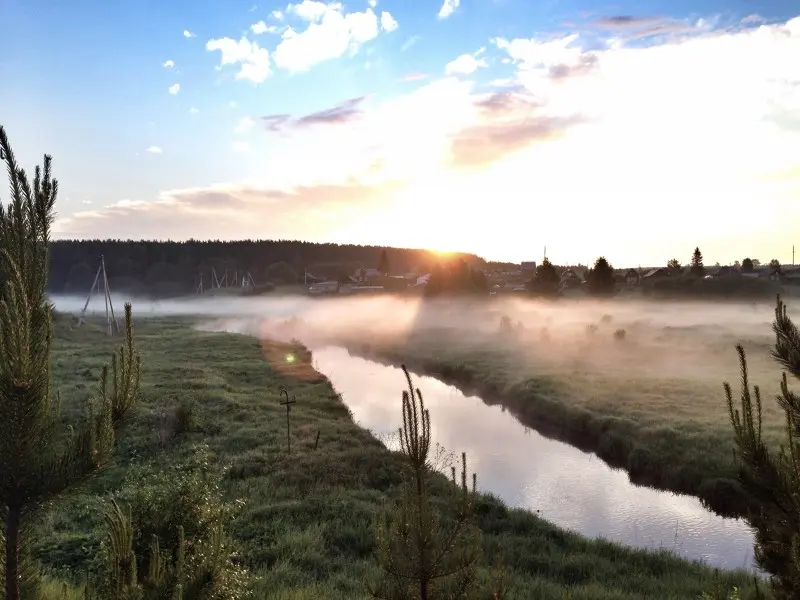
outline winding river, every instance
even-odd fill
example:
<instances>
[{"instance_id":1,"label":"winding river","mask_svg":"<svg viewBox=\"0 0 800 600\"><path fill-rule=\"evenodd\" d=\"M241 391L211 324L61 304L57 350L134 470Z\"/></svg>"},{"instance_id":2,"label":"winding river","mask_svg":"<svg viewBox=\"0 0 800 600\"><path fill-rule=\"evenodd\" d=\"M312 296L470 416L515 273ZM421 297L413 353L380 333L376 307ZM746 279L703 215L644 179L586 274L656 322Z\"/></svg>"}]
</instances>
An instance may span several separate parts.
<instances>
[{"instance_id":1,"label":"winding river","mask_svg":"<svg viewBox=\"0 0 800 600\"><path fill-rule=\"evenodd\" d=\"M722 518L706 510L697 498L632 485L624 471L612 469L595 456L563 443L549 439L525 427L499 406L491 406L433 378L416 376L414 382L421 390L431 416L433 440L450 452L467 452L468 470L477 472L479 488L500 497L508 506L533 510L546 520L589 537L600 537L631 546L645 548L666 548L686 558L699 560L721 568L753 568L752 557L753 536L744 521ZM330 379L359 424L371 430L389 446L394 447L393 435L401 424L400 396L406 385L401 369L352 356L341 347L323 347L313 351L315 367Z\"/></svg>"}]
</instances>

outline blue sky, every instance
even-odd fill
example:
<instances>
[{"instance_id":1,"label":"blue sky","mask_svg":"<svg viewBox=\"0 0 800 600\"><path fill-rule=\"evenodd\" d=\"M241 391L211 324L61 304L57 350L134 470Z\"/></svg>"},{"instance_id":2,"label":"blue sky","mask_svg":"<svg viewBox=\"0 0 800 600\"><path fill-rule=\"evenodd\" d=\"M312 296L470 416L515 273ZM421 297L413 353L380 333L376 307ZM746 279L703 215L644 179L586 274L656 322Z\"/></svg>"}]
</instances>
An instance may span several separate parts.
<instances>
[{"instance_id":1,"label":"blue sky","mask_svg":"<svg viewBox=\"0 0 800 600\"><path fill-rule=\"evenodd\" d=\"M789 260L800 212L800 21L788 2L627 2L464 0L449 9L439 0L273 3L231 0L54 3L41 0L6 0L0 9L0 73L10 85L0 95L0 116L21 161L32 169L44 152L52 154L61 186L56 233L62 237L185 238L281 237L463 249L495 258L522 260L546 244L554 260L586 262L603 253L619 264L659 264L674 256L687 260L695 244L704 247L707 259L727 263L748 255ZM658 213L658 232L646 224Z\"/></svg>"}]
</instances>

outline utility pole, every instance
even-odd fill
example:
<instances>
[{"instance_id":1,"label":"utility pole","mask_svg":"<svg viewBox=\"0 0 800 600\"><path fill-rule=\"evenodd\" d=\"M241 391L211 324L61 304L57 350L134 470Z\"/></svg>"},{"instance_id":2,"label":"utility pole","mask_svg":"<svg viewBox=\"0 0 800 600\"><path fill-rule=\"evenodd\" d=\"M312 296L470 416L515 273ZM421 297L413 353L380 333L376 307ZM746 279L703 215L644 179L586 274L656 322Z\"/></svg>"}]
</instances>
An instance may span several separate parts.
<instances>
[{"instance_id":1,"label":"utility pole","mask_svg":"<svg viewBox=\"0 0 800 600\"><path fill-rule=\"evenodd\" d=\"M79 324L83 322L92 296L96 290L99 292L102 286L105 302L105 310L108 335L113 335L115 328L118 333L121 328L114 313L113 305L110 293L103 255L100 255L100 265L98 269L85 304L81 313Z\"/></svg>"}]
</instances>

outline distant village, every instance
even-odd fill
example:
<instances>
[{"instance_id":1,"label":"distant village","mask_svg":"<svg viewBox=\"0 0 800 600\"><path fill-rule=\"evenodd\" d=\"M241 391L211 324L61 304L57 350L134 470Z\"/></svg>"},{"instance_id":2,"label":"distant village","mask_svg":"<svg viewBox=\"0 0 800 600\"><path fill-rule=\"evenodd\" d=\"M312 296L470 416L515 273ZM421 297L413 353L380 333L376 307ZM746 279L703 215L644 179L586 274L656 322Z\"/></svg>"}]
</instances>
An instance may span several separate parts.
<instances>
[{"instance_id":1,"label":"distant village","mask_svg":"<svg viewBox=\"0 0 800 600\"><path fill-rule=\"evenodd\" d=\"M307 272L303 278L309 294L315 296L334 294L351 294L408 291L423 291L430 278L430 274L407 273L399 274L383 273L379 269L361 267L350 274L337 280L317 277ZM800 267L771 263L763 266L759 261L746 259L742 264L737 261L733 265L705 267L704 279L758 279L775 282L785 285L800 285ZM506 294L523 294L528 292L527 284L535 277L537 261L525 261L514 267L507 265L500 267L488 266L482 270L488 282L491 295ZM689 266L672 266L661 267L614 269L618 289L634 291L654 281L686 277L689 272ZM580 295L585 288L588 267L582 265L555 267L560 277L559 291L564 295Z\"/></svg>"}]
</instances>

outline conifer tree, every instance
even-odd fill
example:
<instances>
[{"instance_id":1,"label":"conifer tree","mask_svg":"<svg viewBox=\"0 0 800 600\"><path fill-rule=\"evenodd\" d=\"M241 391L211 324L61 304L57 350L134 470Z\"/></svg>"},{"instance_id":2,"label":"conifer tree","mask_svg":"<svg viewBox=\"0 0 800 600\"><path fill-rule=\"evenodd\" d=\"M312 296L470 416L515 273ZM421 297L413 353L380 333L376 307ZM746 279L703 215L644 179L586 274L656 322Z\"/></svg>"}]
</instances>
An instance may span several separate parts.
<instances>
[{"instance_id":1,"label":"conifer tree","mask_svg":"<svg viewBox=\"0 0 800 600\"><path fill-rule=\"evenodd\" d=\"M724 386L730 420L733 428L739 480L751 499L751 506L746 518L755 531L754 555L757 565L770 575L774 599L779 600L797 598L800 593L800 438L800 396L789 389L786 371L800 380L800 333L788 315L784 304L778 296L773 330L777 338L771 356L786 370L782 375L780 395L775 398L785 414L786 430L786 443L777 451L769 448L762 437L762 401L759 388L755 385L751 393L745 351L741 345L737 345L741 374L741 393L739 401L735 407L730 385L726 382Z\"/></svg>"},{"instance_id":2,"label":"conifer tree","mask_svg":"<svg viewBox=\"0 0 800 600\"><path fill-rule=\"evenodd\" d=\"M601 296L609 296L614 294L615 285L613 268L609 263L605 257L601 256L596 260L588 278L588 285L589 291L592 295Z\"/></svg>"},{"instance_id":3,"label":"conifer tree","mask_svg":"<svg viewBox=\"0 0 800 600\"><path fill-rule=\"evenodd\" d=\"M379 272L385 276L389 274L390 266L387 253L384 248L381 253L377 269Z\"/></svg>"},{"instance_id":4,"label":"conifer tree","mask_svg":"<svg viewBox=\"0 0 800 600\"><path fill-rule=\"evenodd\" d=\"M402 457L404 462L404 479L402 497L394 514L386 514L377 524L378 551L376 556L384 574L376 586L369 586L373 597L388 600L446 600L466 597L467 592L474 589L477 563L481 555L480 533L472 522L476 479L473 473L471 489L467 484L466 455L462 454L461 482L456 482L456 468L452 467L452 480L453 504L449 507L455 514L439 514L432 503L431 488L433 470L430 459L431 437L430 416L419 389L414 389L408 370L403 366L409 389L402 394L403 425L399 430Z\"/></svg>"},{"instance_id":5,"label":"conifer tree","mask_svg":"<svg viewBox=\"0 0 800 600\"><path fill-rule=\"evenodd\" d=\"M35 573L25 568L26 549L29 545L28 528L32 516L47 502L98 467L108 458L113 444L112 401L101 386L100 398L89 401L87 421L77 430L70 428L66 436L61 434L60 402L51 392L52 307L45 295L48 272L48 247L58 185L51 172L52 158L45 154L43 167L36 167L32 185L23 169L18 166L4 129L0 126L0 145L8 170L10 198L6 205L0 204L0 366L0 457L0 516L3 522L4 553L2 562L6 600L19 600L21 587L35 584ZM135 385L121 387L116 394L118 406L130 407L129 398L135 398ZM128 353L124 353L121 366L125 369L133 355L131 329L128 325ZM130 326L130 307L126 305L126 320Z\"/></svg>"},{"instance_id":6,"label":"conifer tree","mask_svg":"<svg viewBox=\"0 0 800 600\"><path fill-rule=\"evenodd\" d=\"M534 278L529 283L528 287L530 291L538 295L549 297L557 295L560 283L558 273L548 258L544 258L541 264L537 265Z\"/></svg>"},{"instance_id":7,"label":"conifer tree","mask_svg":"<svg viewBox=\"0 0 800 600\"><path fill-rule=\"evenodd\" d=\"M693 253L690 265L690 273L695 276L702 277L705 273L705 268L703 262L703 257L699 247L696 247Z\"/></svg>"}]
</instances>

